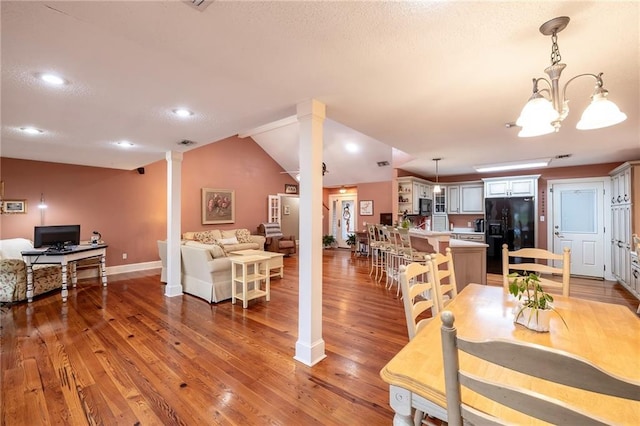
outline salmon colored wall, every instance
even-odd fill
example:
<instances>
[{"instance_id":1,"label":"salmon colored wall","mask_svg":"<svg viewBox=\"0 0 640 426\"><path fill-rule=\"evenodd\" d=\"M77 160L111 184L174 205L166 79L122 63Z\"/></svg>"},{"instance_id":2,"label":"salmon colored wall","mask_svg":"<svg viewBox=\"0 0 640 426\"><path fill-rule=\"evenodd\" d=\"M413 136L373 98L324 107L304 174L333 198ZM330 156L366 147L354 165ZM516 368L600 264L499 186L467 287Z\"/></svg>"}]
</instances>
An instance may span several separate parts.
<instances>
[{"instance_id":1,"label":"salmon colored wall","mask_svg":"<svg viewBox=\"0 0 640 426\"><path fill-rule=\"evenodd\" d=\"M380 223L380 213L392 213L392 204L390 195L392 188L392 181L387 182L363 183L356 186L346 188L347 194L352 193L357 193L357 197L358 201L363 200L373 200L373 216L358 216L357 230L364 231L364 222L371 223ZM339 194L340 188L323 188L323 235L329 234L329 196L335 194Z\"/></svg>"},{"instance_id":2,"label":"salmon colored wall","mask_svg":"<svg viewBox=\"0 0 640 426\"><path fill-rule=\"evenodd\" d=\"M131 171L4 158L0 158L0 173L5 185L5 199L27 199L27 214L0 215L0 239L20 237L33 239L33 227L40 224L40 211L37 207L42 192L48 207L45 211L45 225L80 224L82 240L88 240L93 230L99 230L108 246L107 265L112 266L145 262L158 260L157 240L166 238L166 161L162 160L145 166L145 174ZM185 153L182 164L182 232L216 228L233 229L243 227L255 234L258 224L267 219L267 195L284 192L284 183L295 183L289 175L281 174L282 168L250 138L242 139L233 137ZM202 187L235 190L236 212L235 223L224 225L201 225L201 191ZM127 260L122 259L122 253L127 253Z\"/></svg>"}]
</instances>

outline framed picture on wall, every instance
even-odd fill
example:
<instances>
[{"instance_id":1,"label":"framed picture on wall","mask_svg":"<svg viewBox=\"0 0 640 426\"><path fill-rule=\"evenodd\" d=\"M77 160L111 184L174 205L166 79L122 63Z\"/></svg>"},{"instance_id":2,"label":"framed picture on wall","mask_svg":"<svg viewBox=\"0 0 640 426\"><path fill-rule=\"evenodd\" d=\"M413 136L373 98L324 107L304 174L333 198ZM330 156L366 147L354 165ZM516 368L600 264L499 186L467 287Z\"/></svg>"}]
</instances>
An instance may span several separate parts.
<instances>
[{"instance_id":1,"label":"framed picture on wall","mask_svg":"<svg viewBox=\"0 0 640 426\"><path fill-rule=\"evenodd\" d=\"M4 200L2 203L2 212L6 213L23 214L27 212L27 207L26 200Z\"/></svg>"},{"instance_id":2,"label":"framed picture on wall","mask_svg":"<svg viewBox=\"0 0 640 426\"><path fill-rule=\"evenodd\" d=\"M359 203L360 216L373 216L373 200L361 200Z\"/></svg>"},{"instance_id":3,"label":"framed picture on wall","mask_svg":"<svg viewBox=\"0 0 640 426\"><path fill-rule=\"evenodd\" d=\"M285 184L285 194L297 194L298 192L298 185L292 184Z\"/></svg>"},{"instance_id":4,"label":"framed picture on wall","mask_svg":"<svg viewBox=\"0 0 640 426\"><path fill-rule=\"evenodd\" d=\"M202 224L220 224L235 223L235 205L234 190L220 189L202 188Z\"/></svg>"}]
</instances>

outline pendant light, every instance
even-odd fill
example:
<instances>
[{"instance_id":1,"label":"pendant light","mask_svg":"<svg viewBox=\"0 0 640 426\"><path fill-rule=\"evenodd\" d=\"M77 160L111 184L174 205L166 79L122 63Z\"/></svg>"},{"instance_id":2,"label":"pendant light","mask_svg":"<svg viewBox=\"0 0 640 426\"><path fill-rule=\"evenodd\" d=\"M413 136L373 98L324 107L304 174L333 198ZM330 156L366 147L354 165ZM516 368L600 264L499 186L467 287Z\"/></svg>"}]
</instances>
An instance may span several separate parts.
<instances>
[{"instance_id":1,"label":"pendant light","mask_svg":"<svg viewBox=\"0 0 640 426\"><path fill-rule=\"evenodd\" d=\"M437 194L441 193L441 189L442 190L439 184L438 167L438 162L443 158L433 158L433 162L434 160L436 164L436 183L433 189L433 193Z\"/></svg>"},{"instance_id":2,"label":"pendant light","mask_svg":"<svg viewBox=\"0 0 640 426\"><path fill-rule=\"evenodd\" d=\"M524 107L515 125L522 127L518 137L531 137L543 135L560 131L561 123L569 114L568 100L565 95L567 87L571 82L580 77L590 77L595 79L596 83L590 104L585 110L576 126L580 130L597 129L614 125L626 120L627 116L612 102L607 99L608 91L603 88L602 73L596 74L587 73L578 75L571 78L561 88L559 80L566 64L561 63L561 57L557 40L557 34L567 27L570 17L561 16L544 23L539 30L544 36L551 36L552 45L551 54L551 65L544 70L549 78L533 78L533 93ZM539 89L538 84L542 82L549 87Z\"/></svg>"}]
</instances>

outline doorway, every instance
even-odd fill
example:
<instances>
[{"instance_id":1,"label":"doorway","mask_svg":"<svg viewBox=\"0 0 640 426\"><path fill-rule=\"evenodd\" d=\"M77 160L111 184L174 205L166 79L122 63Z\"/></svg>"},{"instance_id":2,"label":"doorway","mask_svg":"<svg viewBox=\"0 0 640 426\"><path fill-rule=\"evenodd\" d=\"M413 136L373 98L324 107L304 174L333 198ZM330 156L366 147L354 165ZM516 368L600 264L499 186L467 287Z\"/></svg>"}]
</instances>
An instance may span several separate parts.
<instances>
[{"instance_id":1,"label":"doorway","mask_svg":"<svg viewBox=\"0 0 640 426\"><path fill-rule=\"evenodd\" d=\"M604 257L605 250L604 199L605 178L590 178L553 181L549 181L551 223L549 224L548 247L555 253L561 253L565 247L569 247L571 251L571 274L595 278L604 279L605 262Z\"/></svg>"},{"instance_id":2,"label":"doorway","mask_svg":"<svg viewBox=\"0 0 640 426\"><path fill-rule=\"evenodd\" d=\"M336 238L338 248L349 248L347 241L349 234L354 234L358 220L355 207L357 202L357 194L335 194L329 196L330 233Z\"/></svg>"}]
</instances>

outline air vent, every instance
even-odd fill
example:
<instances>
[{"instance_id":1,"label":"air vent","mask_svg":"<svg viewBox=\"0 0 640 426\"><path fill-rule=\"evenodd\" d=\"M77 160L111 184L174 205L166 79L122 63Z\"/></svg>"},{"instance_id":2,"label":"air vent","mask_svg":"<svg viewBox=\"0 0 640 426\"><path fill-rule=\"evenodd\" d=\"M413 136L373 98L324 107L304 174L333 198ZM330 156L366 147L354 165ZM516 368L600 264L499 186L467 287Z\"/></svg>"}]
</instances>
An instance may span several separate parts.
<instances>
[{"instance_id":1,"label":"air vent","mask_svg":"<svg viewBox=\"0 0 640 426\"><path fill-rule=\"evenodd\" d=\"M568 158L572 156L572 154L561 154L563 155L559 155L555 156L555 159L561 159Z\"/></svg>"},{"instance_id":2,"label":"air vent","mask_svg":"<svg viewBox=\"0 0 640 426\"><path fill-rule=\"evenodd\" d=\"M377 163L378 167L385 167L390 165L391 164L387 161L380 161L378 162Z\"/></svg>"},{"instance_id":3,"label":"air vent","mask_svg":"<svg viewBox=\"0 0 640 426\"><path fill-rule=\"evenodd\" d=\"M183 0L183 1L196 9L200 11L204 11L209 5L213 3L214 0Z\"/></svg>"},{"instance_id":4,"label":"air vent","mask_svg":"<svg viewBox=\"0 0 640 426\"><path fill-rule=\"evenodd\" d=\"M185 139L177 143L178 145L185 146L191 146L196 144L197 142Z\"/></svg>"}]
</instances>

